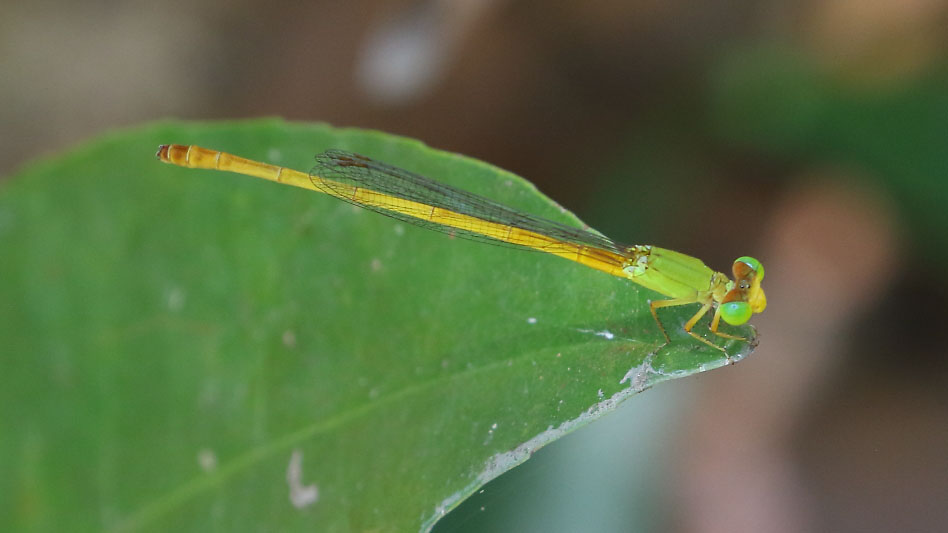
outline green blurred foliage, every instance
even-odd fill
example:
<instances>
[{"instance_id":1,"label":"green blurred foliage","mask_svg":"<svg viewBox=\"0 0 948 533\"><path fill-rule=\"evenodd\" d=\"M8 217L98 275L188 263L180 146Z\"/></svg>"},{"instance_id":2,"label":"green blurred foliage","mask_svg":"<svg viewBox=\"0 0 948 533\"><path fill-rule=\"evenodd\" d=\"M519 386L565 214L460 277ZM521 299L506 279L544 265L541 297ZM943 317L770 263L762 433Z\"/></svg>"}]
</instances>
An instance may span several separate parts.
<instances>
[{"instance_id":1,"label":"green blurred foliage","mask_svg":"<svg viewBox=\"0 0 948 533\"><path fill-rule=\"evenodd\" d=\"M820 67L796 50L774 47L743 49L728 55L712 69L710 110L714 134L722 141L745 151L785 160L792 167L817 168L830 167L871 180L895 200L909 226L912 242L920 254L943 263L948 261L948 210L943 206L948 199L948 67L935 67L916 77L883 85L859 83Z\"/></svg>"}]
</instances>

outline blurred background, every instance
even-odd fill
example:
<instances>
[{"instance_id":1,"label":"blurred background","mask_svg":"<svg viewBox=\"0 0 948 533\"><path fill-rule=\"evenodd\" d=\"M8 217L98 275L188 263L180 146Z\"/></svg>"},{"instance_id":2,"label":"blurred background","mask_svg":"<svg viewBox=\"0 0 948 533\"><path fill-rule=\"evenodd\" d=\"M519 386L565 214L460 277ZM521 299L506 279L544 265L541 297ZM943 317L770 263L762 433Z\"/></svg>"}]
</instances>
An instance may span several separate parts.
<instances>
[{"instance_id":1,"label":"blurred background","mask_svg":"<svg viewBox=\"0 0 948 533\"><path fill-rule=\"evenodd\" d=\"M735 256L753 254L764 263L770 308L755 320L762 342L753 356L736 366L664 385L631 400L615 413L543 449L530 461L486 486L436 527L436 531L943 531L948 529L948 275L948 0L724 0L698 3L669 0L506 1L502 0L361 0L345 2L236 1L80 2L6 2L0 26L0 175L104 131L156 118L227 119L267 115L377 129L422 139L432 146L471 155L515 172L616 240L658 244L701 257L715 269L728 271Z\"/></svg>"}]
</instances>

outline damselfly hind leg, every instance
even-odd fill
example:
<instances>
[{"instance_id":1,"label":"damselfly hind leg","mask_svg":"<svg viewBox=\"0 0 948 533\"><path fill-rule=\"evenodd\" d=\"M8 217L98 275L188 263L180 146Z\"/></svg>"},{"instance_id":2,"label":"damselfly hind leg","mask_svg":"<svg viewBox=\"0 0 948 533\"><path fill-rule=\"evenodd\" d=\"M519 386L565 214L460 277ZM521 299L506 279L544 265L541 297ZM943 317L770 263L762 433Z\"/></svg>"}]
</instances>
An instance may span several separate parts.
<instances>
[{"instance_id":1,"label":"damselfly hind leg","mask_svg":"<svg viewBox=\"0 0 948 533\"><path fill-rule=\"evenodd\" d=\"M687 334L706 345L721 351L726 356L726 364L732 364L730 356L724 348L697 334L693 329L700 319L713 307L713 301L709 301L701 305L700 309L686 323L683 328ZM663 348L671 342L670 338L662 322L657 313L657 309L667 307L672 307L691 304L700 303L697 299L685 298L673 299L653 301L649 301L649 307L654 319L658 325L666 341L659 349ZM711 332L718 336L730 339L746 341L746 338L721 332L717 330L719 315L716 311L715 317L710 328Z\"/></svg>"}]
</instances>

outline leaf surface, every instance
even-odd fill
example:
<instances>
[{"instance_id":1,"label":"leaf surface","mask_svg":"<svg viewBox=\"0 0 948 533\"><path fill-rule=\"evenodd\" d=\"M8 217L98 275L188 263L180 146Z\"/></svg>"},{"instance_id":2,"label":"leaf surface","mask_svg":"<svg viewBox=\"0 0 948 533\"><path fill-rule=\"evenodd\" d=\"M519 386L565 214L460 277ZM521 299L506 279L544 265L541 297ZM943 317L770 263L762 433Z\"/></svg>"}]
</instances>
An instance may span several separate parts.
<instances>
[{"instance_id":1,"label":"leaf surface","mask_svg":"<svg viewBox=\"0 0 948 533\"><path fill-rule=\"evenodd\" d=\"M656 383L724 365L723 355L679 334L672 345L653 355L663 340L646 306L658 294L554 256L449 238L314 193L240 176L163 165L152 156L159 143L196 144L302 170L312 167L313 155L331 147L357 152L570 225L581 223L522 179L483 163L380 132L269 120L217 123L163 122L103 137L62 155L32 164L0 187L0 472L0 528L7 530L231 530L422 531L486 482L528 458L537 448L614 408L621 400ZM692 306L663 313L670 330L696 310ZM746 343L731 342L728 349L738 360L752 349Z\"/></svg>"}]
</instances>

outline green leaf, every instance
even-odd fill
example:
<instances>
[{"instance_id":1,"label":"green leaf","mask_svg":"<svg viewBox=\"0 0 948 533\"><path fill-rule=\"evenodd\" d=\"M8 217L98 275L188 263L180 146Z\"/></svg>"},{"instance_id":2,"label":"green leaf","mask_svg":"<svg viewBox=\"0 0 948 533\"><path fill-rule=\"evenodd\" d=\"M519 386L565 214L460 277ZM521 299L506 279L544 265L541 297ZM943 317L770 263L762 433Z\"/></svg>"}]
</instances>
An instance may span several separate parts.
<instances>
[{"instance_id":1,"label":"green leaf","mask_svg":"<svg viewBox=\"0 0 948 533\"><path fill-rule=\"evenodd\" d=\"M0 530L242 530L391 531L424 530L484 483L528 458L534 450L614 408L621 400L658 382L724 365L723 355L679 333L671 346L652 355L663 341L645 301L658 295L627 282L552 256L466 241L419 229L318 194L241 176L167 166L152 156L160 143L194 143L303 170L310 168L313 154L332 147L356 151L569 224L580 222L519 178L486 164L384 133L266 120L224 123L159 123L101 138L63 155L31 165L0 188L0 495ZM678 329L694 307L664 313L666 326ZM740 360L752 347L733 341L728 350Z\"/></svg>"}]
</instances>

